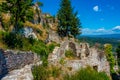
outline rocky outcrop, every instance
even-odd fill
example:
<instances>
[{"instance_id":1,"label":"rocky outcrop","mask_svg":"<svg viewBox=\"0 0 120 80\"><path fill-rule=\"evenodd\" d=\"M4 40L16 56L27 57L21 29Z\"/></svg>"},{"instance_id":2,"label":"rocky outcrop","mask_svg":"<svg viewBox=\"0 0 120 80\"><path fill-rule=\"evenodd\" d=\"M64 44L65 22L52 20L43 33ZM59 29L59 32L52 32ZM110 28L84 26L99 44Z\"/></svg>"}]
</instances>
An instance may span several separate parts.
<instances>
[{"instance_id":1,"label":"rocky outcrop","mask_svg":"<svg viewBox=\"0 0 120 80\"><path fill-rule=\"evenodd\" d=\"M8 73L10 74L6 75L3 79L2 77L2 80L33 80L33 78L31 70L32 65L26 65L26 66L20 69L14 70Z\"/></svg>"},{"instance_id":2,"label":"rocky outcrop","mask_svg":"<svg viewBox=\"0 0 120 80\"><path fill-rule=\"evenodd\" d=\"M53 41L57 43L60 43L60 38L57 32L53 30L49 29L49 30L48 33L49 31L48 37L48 41L50 41L48 42Z\"/></svg>"},{"instance_id":3,"label":"rocky outcrop","mask_svg":"<svg viewBox=\"0 0 120 80\"><path fill-rule=\"evenodd\" d=\"M20 69L27 65L36 63L41 60L40 59L36 54L35 54L31 52L27 52L17 51L9 50L3 51L5 50L0 49L0 78L1 78L7 74L8 73L16 69Z\"/></svg>"},{"instance_id":4,"label":"rocky outcrop","mask_svg":"<svg viewBox=\"0 0 120 80\"><path fill-rule=\"evenodd\" d=\"M20 32L24 37L29 38L38 39L37 36L31 27L24 27L26 28L22 28L20 31Z\"/></svg>"}]
</instances>

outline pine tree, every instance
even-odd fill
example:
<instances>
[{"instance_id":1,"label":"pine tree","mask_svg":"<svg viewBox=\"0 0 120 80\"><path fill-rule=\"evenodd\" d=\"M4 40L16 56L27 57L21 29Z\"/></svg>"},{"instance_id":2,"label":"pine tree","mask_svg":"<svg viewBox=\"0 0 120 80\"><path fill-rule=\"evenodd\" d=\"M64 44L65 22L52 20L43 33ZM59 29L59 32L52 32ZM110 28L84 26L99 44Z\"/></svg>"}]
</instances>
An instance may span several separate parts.
<instances>
[{"instance_id":1,"label":"pine tree","mask_svg":"<svg viewBox=\"0 0 120 80\"><path fill-rule=\"evenodd\" d=\"M81 29L80 28L82 27L80 21L80 20L77 16L77 12L73 14L73 17L71 21L71 25L70 29L71 35L74 35L72 36L77 37L75 36L81 34Z\"/></svg>"},{"instance_id":2,"label":"pine tree","mask_svg":"<svg viewBox=\"0 0 120 80\"><path fill-rule=\"evenodd\" d=\"M33 0L6 0L6 2L4 2L0 5L2 8L2 10L1 11L6 13L10 13L11 17L10 23L11 21L11 23L14 27L14 30L16 34L22 26L23 28L23 23L27 20L32 20L33 16L33 10L32 12L31 7L33 4Z\"/></svg>"},{"instance_id":3,"label":"pine tree","mask_svg":"<svg viewBox=\"0 0 120 80\"><path fill-rule=\"evenodd\" d=\"M77 17L77 13L75 13L73 12L73 8L72 8L70 0L62 0L60 6L60 8L57 15L59 21L58 28L58 32L61 37L69 36L69 34L73 35L74 37L79 34L80 34L80 28L79 30L80 26L81 28L79 18Z\"/></svg>"}]
</instances>

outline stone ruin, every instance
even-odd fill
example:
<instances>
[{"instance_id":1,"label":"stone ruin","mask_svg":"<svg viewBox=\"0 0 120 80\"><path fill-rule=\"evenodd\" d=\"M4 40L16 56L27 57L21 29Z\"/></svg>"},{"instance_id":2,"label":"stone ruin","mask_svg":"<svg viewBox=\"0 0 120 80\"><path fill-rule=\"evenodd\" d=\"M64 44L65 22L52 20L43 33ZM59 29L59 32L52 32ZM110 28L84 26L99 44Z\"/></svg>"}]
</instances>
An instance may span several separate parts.
<instances>
[{"instance_id":1,"label":"stone ruin","mask_svg":"<svg viewBox=\"0 0 120 80\"><path fill-rule=\"evenodd\" d=\"M36 13L34 15L34 19L33 23L36 24L40 23L40 24L44 26L44 24L48 24L50 26L51 23L53 25L58 22L57 18L55 18L48 13L42 13L42 11L39 7L38 4L35 4L33 7L33 8ZM38 10L38 13L35 11Z\"/></svg>"},{"instance_id":2,"label":"stone ruin","mask_svg":"<svg viewBox=\"0 0 120 80\"><path fill-rule=\"evenodd\" d=\"M1 80L1 78L5 76L10 72L14 70L23 68L24 66L37 63L39 60L40 62L40 58L35 54L31 52L24 52L20 51L6 50L7 51L0 49L0 80ZM29 67L30 70L31 68L30 67L32 67L33 66L29 66ZM14 75L17 75L17 73L15 74ZM19 75L21 73L19 73L18 71ZM12 75L14 74L10 74ZM19 77L21 76L17 76ZM9 80L8 78L7 80Z\"/></svg>"},{"instance_id":3,"label":"stone ruin","mask_svg":"<svg viewBox=\"0 0 120 80\"><path fill-rule=\"evenodd\" d=\"M109 62L108 62L104 53L104 52L94 47L89 47L89 44L87 43L81 43L79 44L75 42L71 41L66 41L62 42L60 47L56 47L53 52L54 53L50 54L48 59L49 63L54 65L59 64L59 63L62 57L63 58L65 59L65 62L64 66L67 67L71 67L72 71L75 71L81 68L84 68L88 66L88 65L90 66L97 71L100 72L102 71L108 73L106 74L110 75L110 69ZM65 58L65 51L68 50L70 49L74 52L74 56L75 55L77 59L68 60L66 59Z\"/></svg>"}]
</instances>

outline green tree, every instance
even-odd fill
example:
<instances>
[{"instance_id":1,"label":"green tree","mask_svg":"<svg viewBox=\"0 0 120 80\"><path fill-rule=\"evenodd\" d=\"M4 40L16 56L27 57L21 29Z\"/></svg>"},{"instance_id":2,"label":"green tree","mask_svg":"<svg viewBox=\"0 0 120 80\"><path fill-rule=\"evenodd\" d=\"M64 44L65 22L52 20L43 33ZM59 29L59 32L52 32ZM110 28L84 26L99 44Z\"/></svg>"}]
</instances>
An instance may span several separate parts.
<instances>
[{"instance_id":1,"label":"green tree","mask_svg":"<svg viewBox=\"0 0 120 80\"><path fill-rule=\"evenodd\" d=\"M113 68L115 64L115 60L112 52L112 45L110 44L106 44L104 48L107 59L109 61L110 67L110 71L113 72L114 72L114 69Z\"/></svg>"},{"instance_id":2,"label":"green tree","mask_svg":"<svg viewBox=\"0 0 120 80\"><path fill-rule=\"evenodd\" d=\"M120 44L119 44L116 50L118 59L118 65L120 65Z\"/></svg>"},{"instance_id":3,"label":"green tree","mask_svg":"<svg viewBox=\"0 0 120 80\"><path fill-rule=\"evenodd\" d=\"M80 21L81 20L77 17L77 13L78 12L74 13L72 17L70 30L71 35L75 36L74 37L79 34L81 34L81 29L80 28L82 27Z\"/></svg>"},{"instance_id":4,"label":"green tree","mask_svg":"<svg viewBox=\"0 0 120 80\"><path fill-rule=\"evenodd\" d=\"M10 13L11 17L10 21L11 23L14 27L14 30L16 34L22 26L23 28L23 23L27 20L32 20L33 18L33 12L31 8L31 7L33 4L33 0L6 0L6 2L3 2L0 6L2 7L1 11L6 13Z\"/></svg>"},{"instance_id":5,"label":"green tree","mask_svg":"<svg viewBox=\"0 0 120 80\"><path fill-rule=\"evenodd\" d=\"M80 34L80 29L81 25L80 27L80 21L78 17L77 18L77 13L74 13L73 8L72 8L70 0L61 0L60 8L57 15L59 21L58 28L58 32L61 37L64 37L69 35L69 34L74 36L74 37L79 34Z\"/></svg>"}]
</instances>

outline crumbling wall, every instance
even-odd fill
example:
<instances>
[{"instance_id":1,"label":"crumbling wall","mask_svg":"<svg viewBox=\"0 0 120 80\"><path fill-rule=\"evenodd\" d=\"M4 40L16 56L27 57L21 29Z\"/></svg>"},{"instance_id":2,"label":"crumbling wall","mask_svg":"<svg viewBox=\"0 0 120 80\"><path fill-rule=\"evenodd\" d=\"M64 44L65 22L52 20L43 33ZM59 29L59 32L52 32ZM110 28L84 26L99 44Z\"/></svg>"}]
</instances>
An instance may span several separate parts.
<instances>
[{"instance_id":1,"label":"crumbling wall","mask_svg":"<svg viewBox=\"0 0 120 80\"><path fill-rule=\"evenodd\" d=\"M93 47L89 47L89 44L87 43L79 43L81 44L74 42L72 42L68 40L69 41L66 41L62 43L61 44L60 48L57 48L55 53L50 55L52 56L57 55L57 57L55 59L51 57L52 63L55 63L59 64L59 60L62 58L65 58L65 53L64 51L68 49L72 49L74 52L77 58L78 59L70 60L64 59L65 63L64 66L67 67L71 67L73 72L74 71L75 71L83 67L83 68L89 66L87 65L91 66L91 67L99 72L104 71L102 72L106 72L109 76L110 74L110 69L109 62L107 60L105 55L103 51L96 49L98 48ZM61 55L62 53L62 57ZM54 65L56 64L52 64Z\"/></svg>"},{"instance_id":2,"label":"crumbling wall","mask_svg":"<svg viewBox=\"0 0 120 80\"><path fill-rule=\"evenodd\" d=\"M26 65L32 64L38 61L40 61L38 60L41 58L37 57L37 55L33 54L35 53L29 52L22 52L18 51L16 52L11 50L5 51L1 49L0 50L0 79L9 72L13 70L22 68Z\"/></svg>"}]
</instances>

